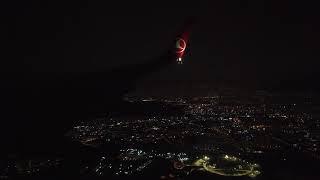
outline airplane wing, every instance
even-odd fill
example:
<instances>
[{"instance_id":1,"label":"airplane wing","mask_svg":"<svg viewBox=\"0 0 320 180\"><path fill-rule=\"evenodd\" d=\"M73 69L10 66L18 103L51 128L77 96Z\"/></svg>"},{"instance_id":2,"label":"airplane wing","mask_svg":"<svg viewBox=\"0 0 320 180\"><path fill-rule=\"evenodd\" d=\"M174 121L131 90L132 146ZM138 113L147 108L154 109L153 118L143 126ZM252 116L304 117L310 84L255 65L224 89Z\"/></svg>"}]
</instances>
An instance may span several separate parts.
<instances>
[{"instance_id":1,"label":"airplane wing","mask_svg":"<svg viewBox=\"0 0 320 180\"><path fill-rule=\"evenodd\" d=\"M132 89L136 80L164 67L181 61L187 45L190 23L191 22L187 22L169 47L167 51L158 57L143 64L135 64L122 67L109 71L85 73L34 73L16 74L11 77L14 79L2 81L1 91L3 111L2 116L6 121L2 127L5 127L3 133L7 135L9 144L24 144L27 142L37 142L46 139L52 142L72 125L75 120L84 119L92 114L117 110L122 109L122 96ZM176 50L183 47L183 50L178 51ZM178 42L182 44L177 45Z\"/></svg>"}]
</instances>

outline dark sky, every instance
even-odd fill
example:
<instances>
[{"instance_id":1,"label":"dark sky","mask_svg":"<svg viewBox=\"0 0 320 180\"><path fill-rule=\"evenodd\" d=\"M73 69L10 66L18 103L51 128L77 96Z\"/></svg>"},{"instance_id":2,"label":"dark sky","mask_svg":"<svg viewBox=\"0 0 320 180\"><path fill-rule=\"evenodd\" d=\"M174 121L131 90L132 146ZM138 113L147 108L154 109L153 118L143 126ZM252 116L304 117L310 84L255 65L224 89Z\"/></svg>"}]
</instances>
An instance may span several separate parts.
<instances>
[{"instance_id":1,"label":"dark sky","mask_svg":"<svg viewBox=\"0 0 320 180\"><path fill-rule=\"evenodd\" d=\"M150 1L149 3L133 1L102 2L88 1L70 1L66 2L52 1L13 1L1 2L1 9L2 27L0 31L2 42L5 47L1 60L1 71L48 72L74 72L95 71L99 69L108 69L126 64L133 64L150 60L167 50L176 32L186 19L191 16L195 16L198 20L193 29L184 65L180 67L171 67L148 78L147 82L161 82L174 81L203 82L212 86L226 86L231 85L255 89L318 90L318 78L320 74L319 19L319 12L316 5L301 1L297 3L290 1L261 1L257 0L245 1L199 1L182 2Z\"/></svg>"}]
</instances>

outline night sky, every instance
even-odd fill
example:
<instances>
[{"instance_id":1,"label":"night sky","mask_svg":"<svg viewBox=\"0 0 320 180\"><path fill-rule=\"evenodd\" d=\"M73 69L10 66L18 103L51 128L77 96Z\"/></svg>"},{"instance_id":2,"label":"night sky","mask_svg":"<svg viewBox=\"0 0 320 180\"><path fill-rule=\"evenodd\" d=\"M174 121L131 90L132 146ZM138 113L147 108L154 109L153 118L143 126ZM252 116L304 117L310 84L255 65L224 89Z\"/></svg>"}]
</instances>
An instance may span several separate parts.
<instances>
[{"instance_id":1,"label":"night sky","mask_svg":"<svg viewBox=\"0 0 320 180\"><path fill-rule=\"evenodd\" d=\"M93 72L103 69L110 69L128 64L133 64L150 61L168 49L176 32L186 19L190 17L196 17L196 22L193 28L186 55L184 65L171 67L146 78L143 84L149 86L177 82L184 82L196 84L200 81L203 86L218 87L242 87L250 89L262 89L318 92L318 81L320 63L318 59L320 55L319 12L316 5L300 1L296 3L291 1L253 1L206 1L176 2L154 1L150 2L124 1L111 2L77 1L60 2L56 1L17 1L1 2L1 42L4 46L1 61L1 71L10 72Z\"/></svg>"}]
</instances>

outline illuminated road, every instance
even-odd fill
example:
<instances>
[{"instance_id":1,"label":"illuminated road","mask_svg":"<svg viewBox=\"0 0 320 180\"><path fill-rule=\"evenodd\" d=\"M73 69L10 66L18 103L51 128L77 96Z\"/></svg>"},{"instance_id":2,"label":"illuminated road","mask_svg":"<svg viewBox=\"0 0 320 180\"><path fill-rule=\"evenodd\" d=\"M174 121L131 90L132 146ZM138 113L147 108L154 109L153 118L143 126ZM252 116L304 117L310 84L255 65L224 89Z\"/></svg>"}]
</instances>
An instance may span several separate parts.
<instances>
[{"instance_id":1,"label":"illuminated road","mask_svg":"<svg viewBox=\"0 0 320 180\"><path fill-rule=\"evenodd\" d=\"M253 164L243 161L240 159L233 156L231 156L225 155L224 157L219 160L223 160L226 164L228 162L235 165L229 167L229 166L225 168L217 168L215 163L210 162L210 157L206 156L195 161L192 165L198 167L203 167L204 170L208 172L224 176L244 176L255 177L261 173L258 169L259 165L255 164Z\"/></svg>"}]
</instances>

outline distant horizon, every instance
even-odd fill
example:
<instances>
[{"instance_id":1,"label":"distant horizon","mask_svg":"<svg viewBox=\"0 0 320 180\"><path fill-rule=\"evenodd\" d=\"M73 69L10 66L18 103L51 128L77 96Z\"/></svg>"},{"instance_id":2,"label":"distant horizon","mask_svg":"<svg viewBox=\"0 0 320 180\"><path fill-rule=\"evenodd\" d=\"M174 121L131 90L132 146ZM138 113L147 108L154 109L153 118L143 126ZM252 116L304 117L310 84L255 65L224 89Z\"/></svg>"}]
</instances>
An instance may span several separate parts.
<instances>
[{"instance_id":1,"label":"distant horizon","mask_svg":"<svg viewBox=\"0 0 320 180\"><path fill-rule=\"evenodd\" d=\"M138 83L133 91L127 94L152 94L161 96L162 95L178 96L191 95L197 96L198 95L202 95L202 96L214 94L247 94L264 93L284 95L293 95L297 94L312 95L320 95L320 92L316 90L299 89L289 88L291 87L283 88L264 88L266 89L260 88L251 88L231 86L225 86L217 87L214 85L210 86L210 84L206 84L205 81L198 81L192 82L192 85L188 85L188 81L177 81L173 82L167 81L160 81L155 82L151 82L150 84L146 83ZM193 86L198 85L200 86Z\"/></svg>"}]
</instances>

